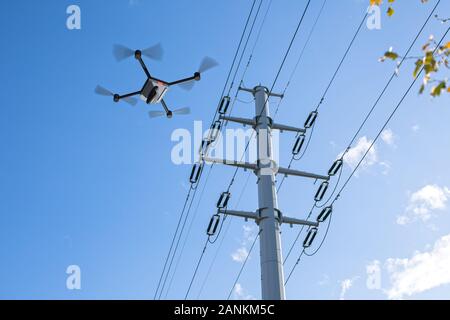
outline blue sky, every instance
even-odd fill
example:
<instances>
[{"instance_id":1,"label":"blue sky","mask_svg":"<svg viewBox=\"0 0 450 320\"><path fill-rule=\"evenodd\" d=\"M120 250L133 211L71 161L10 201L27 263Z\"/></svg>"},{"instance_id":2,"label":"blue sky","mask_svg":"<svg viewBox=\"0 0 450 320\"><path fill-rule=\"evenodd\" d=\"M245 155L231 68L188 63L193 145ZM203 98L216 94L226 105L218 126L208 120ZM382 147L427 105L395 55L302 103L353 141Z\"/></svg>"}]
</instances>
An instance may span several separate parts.
<instances>
[{"instance_id":1,"label":"blue sky","mask_svg":"<svg viewBox=\"0 0 450 320\"><path fill-rule=\"evenodd\" d=\"M234 0L214 1L118 1L11 1L1 13L0 25L4 46L0 53L2 62L2 102L0 121L1 166L0 237L0 298L61 299L152 299L177 219L185 198L191 166L176 166L171 162L172 132L179 128L193 129L194 120L204 121L205 128L211 120L251 2ZM445 267L450 260L450 190L448 121L450 114L448 95L434 100L425 94L418 97L416 85L389 126L389 133L377 143L368 163L359 172L336 205L330 233L324 246L315 257L302 259L286 290L289 299L385 299L389 298L444 299L450 296L450 282ZM424 5L419 0L396 2L394 18L383 14L381 30L362 30L324 103L309 151L304 159L293 166L298 169L325 173L338 154L343 151L395 67L392 63L379 64L378 59L388 47L404 52L426 18L435 2ZM329 1L279 111L277 122L300 126L308 114L317 104L367 6L367 0ZM165 54L162 62L149 62L149 69L158 77L169 80L191 75L206 54L221 62L189 93L174 87L165 100L174 108L190 106L191 116L149 121L146 112L153 107L140 103L134 108L93 94L96 84L122 92L132 91L141 86L145 77L134 59L117 64L110 53L114 43L122 43L134 48L143 48L158 42L163 43ZM282 0L273 4L244 82L248 86L271 85L306 1ZM236 219L231 224L204 287L200 289L221 241L208 248L191 293L191 298L226 299L241 265L231 257L240 248L249 248L256 226ZM226 167L214 167L200 203L194 202L192 229L183 241L186 245L166 298L183 298L205 239L205 229L220 193L227 185L234 171ZM412 80L412 65L405 65L360 135L359 147L373 138ZM280 208L287 215L305 218L317 187L309 180L288 178L279 195ZM233 298L260 298L259 247L255 248L239 282L240 288ZM322 2L314 0L274 91L282 91ZM231 205L235 206L243 189L239 210L255 210L257 205L255 177L251 175L245 188L247 173L240 172L233 187ZM70 265L81 266L83 289L71 291L66 288L66 268ZM66 9L71 3L81 7L82 30L68 30ZM429 35L441 36L447 27L432 19L426 28L413 52L417 54ZM366 266L378 265L381 273L381 290L368 290ZM287 166L294 137L286 132L281 137L281 165ZM253 105L237 102L233 115L252 118ZM296 235L296 230L283 225L283 247L286 252ZM442 16L449 16L450 4L443 0L437 11ZM301 250L299 244L285 268L287 273ZM239 98L247 102L251 98L242 93ZM350 172L348 164L343 173L345 178Z\"/></svg>"}]
</instances>

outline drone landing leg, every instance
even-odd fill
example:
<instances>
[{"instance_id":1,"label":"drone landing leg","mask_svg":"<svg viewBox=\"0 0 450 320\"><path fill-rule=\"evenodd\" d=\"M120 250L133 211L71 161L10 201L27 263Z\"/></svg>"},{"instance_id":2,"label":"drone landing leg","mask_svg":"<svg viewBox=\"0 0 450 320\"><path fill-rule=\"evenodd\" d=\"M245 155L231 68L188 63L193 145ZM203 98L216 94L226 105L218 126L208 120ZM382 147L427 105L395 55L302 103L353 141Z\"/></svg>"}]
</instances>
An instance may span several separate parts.
<instances>
[{"instance_id":1,"label":"drone landing leg","mask_svg":"<svg viewBox=\"0 0 450 320\"><path fill-rule=\"evenodd\" d=\"M169 110L167 106L167 105L164 100L161 100L161 103L163 107L165 110L166 114L168 118L172 118L173 114L172 111Z\"/></svg>"}]
</instances>

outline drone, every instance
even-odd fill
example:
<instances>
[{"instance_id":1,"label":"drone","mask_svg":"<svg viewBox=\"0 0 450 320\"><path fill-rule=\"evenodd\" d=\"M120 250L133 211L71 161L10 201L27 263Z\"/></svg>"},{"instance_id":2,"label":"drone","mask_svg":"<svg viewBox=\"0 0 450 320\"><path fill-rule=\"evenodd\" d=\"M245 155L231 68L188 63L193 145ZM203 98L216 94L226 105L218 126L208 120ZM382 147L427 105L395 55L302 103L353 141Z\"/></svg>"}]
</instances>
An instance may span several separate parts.
<instances>
[{"instance_id":1,"label":"drone","mask_svg":"<svg viewBox=\"0 0 450 320\"><path fill-rule=\"evenodd\" d=\"M95 88L95 93L105 96L112 96L114 102L123 101L133 106L137 104L138 100L133 97L138 96L147 104L161 104L165 111L149 111L150 118L165 116L168 118L172 118L174 114L185 115L190 113L190 108L184 108L171 111L165 102L164 98L167 93L169 88L177 85L186 90L190 90L194 87L195 81L201 80L201 75L206 71L218 65L216 61L209 57L205 57L202 61L198 70L193 76L171 82L163 81L152 76L142 58L142 55L154 60L161 60L163 54L162 45L158 44L143 50L134 50L122 45L114 45L113 54L118 62L122 61L133 56L140 64L147 78L141 90L121 95L112 92L99 85Z\"/></svg>"}]
</instances>

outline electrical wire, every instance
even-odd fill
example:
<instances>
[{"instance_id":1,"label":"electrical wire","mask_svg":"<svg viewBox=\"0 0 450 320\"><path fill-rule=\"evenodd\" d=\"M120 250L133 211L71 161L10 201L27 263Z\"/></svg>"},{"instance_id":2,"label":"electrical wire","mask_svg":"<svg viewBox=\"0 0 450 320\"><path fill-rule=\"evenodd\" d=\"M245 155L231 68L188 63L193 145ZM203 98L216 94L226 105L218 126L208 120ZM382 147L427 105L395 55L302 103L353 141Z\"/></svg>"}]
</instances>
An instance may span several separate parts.
<instances>
[{"instance_id":1,"label":"electrical wire","mask_svg":"<svg viewBox=\"0 0 450 320\"><path fill-rule=\"evenodd\" d=\"M423 73L424 67L422 67L405 92L399 102L390 114L374 139L365 153L351 173L343 185L334 199L331 205L334 205L335 202L340 199L342 193L348 185L351 180L377 141L387 126L393 118L400 107L416 83L421 74ZM327 228L324 236L319 246L314 252L310 254L305 252L306 256L312 256L316 254L322 247L328 235L331 224L332 213L329 219ZM450 26L444 34L433 52L433 54L436 52L444 40L450 30ZM437 8L435 7L433 11Z\"/></svg>"},{"instance_id":2,"label":"electrical wire","mask_svg":"<svg viewBox=\"0 0 450 320\"><path fill-rule=\"evenodd\" d=\"M172 265L182 237L184 229L186 225L188 217L189 217L189 213L196 195L198 188L194 188L194 193L189 203L186 215L185 215L183 223L179 234L178 239L176 242L175 248L174 248L172 256L168 265L167 271L164 277L164 279L162 283L160 292L158 298L159 299L160 299L164 291L165 286L167 282L168 276L169 276Z\"/></svg>"},{"instance_id":3,"label":"electrical wire","mask_svg":"<svg viewBox=\"0 0 450 320\"><path fill-rule=\"evenodd\" d=\"M204 246L200 257L196 265L194 273L189 284L189 286L184 298L186 301L188 297L193 283L197 274L199 267L204 256L205 252L207 248L209 238L208 238Z\"/></svg>"},{"instance_id":4,"label":"electrical wire","mask_svg":"<svg viewBox=\"0 0 450 320\"><path fill-rule=\"evenodd\" d=\"M181 251L179 255L173 272L166 291L165 298L167 298L167 296L171 287L180 263L182 259L182 256L193 226L193 224L197 215L199 207L203 197L205 191L208 184L208 181L212 171L214 164L210 166L207 174L206 179L201 192L200 195L193 217L191 221L188 229L187 234L183 242L183 247L182 245Z\"/></svg>"},{"instance_id":5,"label":"electrical wire","mask_svg":"<svg viewBox=\"0 0 450 320\"><path fill-rule=\"evenodd\" d=\"M243 49L239 61L238 66L235 71L234 75L229 88L228 95L230 94L241 63L247 47L253 31L255 25L258 18L259 14L263 1L264 0L260 0L259 6L255 15L249 32ZM208 244L209 243L213 244L216 241L211 241L209 236L201 256L197 264L196 270L191 280L191 283L189 287L188 291L186 295L188 295L193 282L197 272L197 270L202 261L205 252ZM266 19L272 0L271 1L266 12L257 37L250 56L251 57L258 41L260 33ZM241 84L246 72L250 66L251 58L250 58L247 64L241 79ZM223 220L219 231L221 231L224 222ZM234 100L235 102L237 98L237 93ZM226 127L226 123L224 127Z\"/></svg>"},{"instance_id":6,"label":"electrical wire","mask_svg":"<svg viewBox=\"0 0 450 320\"><path fill-rule=\"evenodd\" d=\"M355 167L341 188L338 194L333 201L333 204L338 200L350 181L354 176L356 172L359 168L369 153L372 149L374 145L381 135L394 116L401 105L422 73L425 67L422 67L410 85L405 93L402 97L400 101L391 113L381 128L378 133L361 159ZM433 52L433 55L437 51L450 30L450 26L446 31Z\"/></svg>"},{"instance_id":7,"label":"electrical wire","mask_svg":"<svg viewBox=\"0 0 450 320\"><path fill-rule=\"evenodd\" d=\"M174 235L173 235L169 251L166 257L162 273L161 272L160 278L158 282L157 288L154 295L154 300L155 300L158 294L166 269L169 258L173 248L178 231L182 221L185 210L189 201L190 196L192 191L196 191L191 186L186 197L177 225Z\"/></svg>"},{"instance_id":8,"label":"electrical wire","mask_svg":"<svg viewBox=\"0 0 450 320\"><path fill-rule=\"evenodd\" d=\"M315 110L316 113L325 100L326 96L328 92L335 80L337 76L355 41L361 30L363 25L367 18L368 14L367 11L363 17L354 34L348 46L347 47L345 52L331 78L326 88L323 93ZM292 165L294 160L298 161L302 159L306 153L310 145L313 135L316 122L315 121L310 134L306 145L301 156L297 158L293 154L289 164L289 169ZM279 187L280 189L283 184L286 177L283 177Z\"/></svg>"},{"instance_id":9,"label":"electrical wire","mask_svg":"<svg viewBox=\"0 0 450 320\"><path fill-rule=\"evenodd\" d=\"M341 160L343 160L345 155L349 151L351 146L354 142L356 138L366 123L381 100L391 83L393 79L396 75L396 72L394 72L383 89L373 105L365 117L362 123L350 141L347 148L341 157ZM411 44L408 48L404 56L399 65L400 66L402 65L405 59L409 54L412 49L437 8L441 1L442 0L438 0L436 4L414 38ZM341 168L340 171L338 183L337 183L332 195L330 197L325 203L327 204L331 199L335 193L340 181L343 168ZM337 195L333 200L331 204L332 205L336 202L349 180L348 178L346 182ZM303 227L298 234L294 242L291 246L289 251L290 253L298 240L300 235L303 230ZM328 234L328 227L324 238L325 239ZM322 247L324 239L322 241L319 247ZM358 164L358 168L360 166L363 160ZM355 169L351 176L353 176L356 171ZM370 152L370 148L364 157ZM319 207L315 204L314 206L320 208L325 205Z\"/></svg>"},{"instance_id":10,"label":"electrical wire","mask_svg":"<svg viewBox=\"0 0 450 320\"><path fill-rule=\"evenodd\" d=\"M316 17L312 27L308 35L304 45L302 49L295 65L287 82L282 94L284 96L286 93L297 71L304 54L313 34L319 21L328 0L324 0L317 16ZM280 99L274 113L274 117L276 117L283 99Z\"/></svg>"},{"instance_id":11,"label":"electrical wire","mask_svg":"<svg viewBox=\"0 0 450 320\"><path fill-rule=\"evenodd\" d=\"M197 296L197 299L199 299L201 295L213 268L217 259L219 253L223 245L225 237L226 237L230 228L233 217L229 217L231 218L226 221L228 221L227 225L225 228L224 233L219 244L219 245L213 258L203 281L201 287ZM242 199L244 192L247 188L248 183L250 179L250 177L252 173L250 171L247 175L247 176L246 180L235 205L236 209L239 205Z\"/></svg>"},{"instance_id":12,"label":"electrical wire","mask_svg":"<svg viewBox=\"0 0 450 320\"><path fill-rule=\"evenodd\" d=\"M288 276L285 281L285 286L287 285L293 273L300 262L302 257L305 252L305 250L303 250L300 255L296 262L292 268Z\"/></svg>"},{"instance_id":13,"label":"electrical wire","mask_svg":"<svg viewBox=\"0 0 450 320\"><path fill-rule=\"evenodd\" d=\"M244 29L241 35L238 46L235 53L232 64L228 73L227 78L222 91L221 97L219 101L219 104L214 115L212 123L214 123L218 113L218 109L221 101L226 89L236 62L237 57L239 53L241 46L249 24L250 19L253 13L255 5L257 0L253 0L253 2L245 24ZM192 190L194 190L194 197L196 189L191 188L188 192L181 214L178 221L176 230L171 242L171 245L164 264L163 270L161 273L155 293L154 298L155 300L161 285L165 287L165 283L162 280L166 271L167 264L172 251L173 246L184 214ZM162 293L162 289L159 295L159 297ZM201 178L201 173L199 178ZM164 277L167 278L167 275ZM169 270L170 272L170 265ZM175 254L175 252L172 253Z\"/></svg>"},{"instance_id":14,"label":"electrical wire","mask_svg":"<svg viewBox=\"0 0 450 320\"><path fill-rule=\"evenodd\" d=\"M231 289L227 298L227 300L229 300L237 283L238 282L241 275L252 252L255 245L259 237L263 230L261 228L254 240L244 261L236 278Z\"/></svg>"}]
</instances>

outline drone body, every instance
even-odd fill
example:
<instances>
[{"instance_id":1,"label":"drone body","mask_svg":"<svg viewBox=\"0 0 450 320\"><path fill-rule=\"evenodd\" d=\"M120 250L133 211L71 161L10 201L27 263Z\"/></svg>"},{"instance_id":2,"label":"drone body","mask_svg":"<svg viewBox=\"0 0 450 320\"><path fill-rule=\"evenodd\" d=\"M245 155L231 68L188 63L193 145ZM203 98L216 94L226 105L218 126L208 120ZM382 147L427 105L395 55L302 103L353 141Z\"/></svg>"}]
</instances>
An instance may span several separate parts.
<instances>
[{"instance_id":1,"label":"drone body","mask_svg":"<svg viewBox=\"0 0 450 320\"><path fill-rule=\"evenodd\" d=\"M147 79L141 91L140 97L141 99L142 100L148 104L157 104L161 102L167 92L169 87L164 83L159 81L155 81L151 79Z\"/></svg>"},{"instance_id":2,"label":"drone body","mask_svg":"<svg viewBox=\"0 0 450 320\"><path fill-rule=\"evenodd\" d=\"M142 58L142 54L154 59L160 59L162 55L162 50L160 45L154 46L142 51L138 50L134 51L126 47L117 44L114 48L114 54L117 60L120 61L134 55L135 59L139 62L147 78L141 90L123 95L115 94L100 86L97 86L95 92L101 95L112 96L114 101L118 102L122 100L132 105L136 105L137 101L133 96L140 96L141 100L148 104L161 104L165 111L150 111L149 114L151 118L163 115L166 115L169 119L175 114L187 114L190 112L189 108L184 108L172 111L170 110L165 102L164 98L170 86L179 85L188 90L192 88L194 81L199 81L201 78L201 73L217 65L217 63L212 59L207 57L203 59L198 72L195 72L193 76L175 81L171 82L168 82L152 77Z\"/></svg>"}]
</instances>

